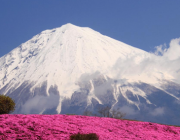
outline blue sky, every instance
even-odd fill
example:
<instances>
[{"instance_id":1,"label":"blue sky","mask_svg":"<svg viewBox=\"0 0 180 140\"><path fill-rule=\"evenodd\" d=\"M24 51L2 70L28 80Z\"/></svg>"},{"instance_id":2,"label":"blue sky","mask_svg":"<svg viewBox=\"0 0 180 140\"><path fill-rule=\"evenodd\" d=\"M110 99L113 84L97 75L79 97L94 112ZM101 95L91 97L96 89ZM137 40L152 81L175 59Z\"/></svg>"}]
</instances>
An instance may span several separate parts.
<instances>
[{"instance_id":1,"label":"blue sky","mask_svg":"<svg viewBox=\"0 0 180 140\"><path fill-rule=\"evenodd\" d=\"M142 49L146 51L154 51L154 47L165 43L168 45L171 39L178 38L180 37L180 1L178 0L112 0L114 1L106 0L30 0L26 1L22 0L1 0L0 3L0 57L6 54L23 43L30 39L35 35L39 33L44 30L59 27L67 23L71 23L75 25L85 27L89 27L103 34L118 40L135 47Z\"/></svg>"}]
</instances>

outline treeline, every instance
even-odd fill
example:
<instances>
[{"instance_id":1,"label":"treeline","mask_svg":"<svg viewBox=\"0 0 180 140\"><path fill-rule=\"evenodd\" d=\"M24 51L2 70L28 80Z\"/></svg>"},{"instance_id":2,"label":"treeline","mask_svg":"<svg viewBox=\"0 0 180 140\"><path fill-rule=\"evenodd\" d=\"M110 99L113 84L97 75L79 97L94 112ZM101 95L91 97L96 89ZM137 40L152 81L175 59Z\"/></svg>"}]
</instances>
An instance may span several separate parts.
<instances>
[{"instance_id":1,"label":"treeline","mask_svg":"<svg viewBox=\"0 0 180 140\"><path fill-rule=\"evenodd\" d=\"M121 119L127 114L120 112L122 111L118 111L113 109L110 114L110 109L112 109L108 106L104 107L99 107L98 110L99 116L98 114L94 114L90 111L86 110L83 114L83 115L88 116L94 116L105 117L114 118ZM8 114L14 111L15 109L15 104L14 100L12 100L9 96L1 95L0 96L0 114ZM77 115L75 114L66 114L69 115Z\"/></svg>"},{"instance_id":2,"label":"treeline","mask_svg":"<svg viewBox=\"0 0 180 140\"><path fill-rule=\"evenodd\" d=\"M118 111L113 109L110 114L110 109L112 109L108 106L104 107L99 107L98 110L99 115L95 114L92 114L92 112L87 110L83 113L83 115L88 116L94 116L107 117L111 118L122 119L124 116L125 118L126 113L122 113L121 111ZM119 110L119 108L117 109Z\"/></svg>"}]
</instances>

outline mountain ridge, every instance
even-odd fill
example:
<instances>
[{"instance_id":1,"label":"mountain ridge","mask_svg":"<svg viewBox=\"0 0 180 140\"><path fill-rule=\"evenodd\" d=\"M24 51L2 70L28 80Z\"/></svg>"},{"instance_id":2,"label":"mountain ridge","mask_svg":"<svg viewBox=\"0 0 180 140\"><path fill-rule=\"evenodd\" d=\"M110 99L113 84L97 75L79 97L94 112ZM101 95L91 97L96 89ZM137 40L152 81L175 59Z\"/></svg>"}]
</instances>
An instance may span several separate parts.
<instances>
[{"instance_id":1,"label":"mountain ridge","mask_svg":"<svg viewBox=\"0 0 180 140\"><path fill-rule=\"evenodd\" d=\"M71 24L67 24L55 29L49 30L42 31L42 32L13 50L6 55L0 58L0 94L8 95L16 100L17 108L14 113L36 114L55 113L53 114L68 113L73 113L80 114L87 109L96 112L96 107L107 105L111 106L111 109L120 107L124 111L129 114L130 117L135 116L148 118L149 111L152 116L160 116L172 109L176 110L175 116L177 116L179 107L175 107L178 103L180 96L179 84L173 81L173 75L159 68L158 64L153 65L154 61L162 61L163 58L151 53L149 53L116 40L101 34L87 27L79 27ZM165 79L172 84L168 84L171 90L166 89L167 86L163 87ZM173 117L170 115L162 121L168 122L168 118ZM172 93L176 90L176 94ZM166 103L168 101L170 105ZM157 117L156 119L161 120ZM162 101L157 101L162 99Z\"/></svg>"},{"instance_id":2,"label":"mountain ridge","mask_svg":"<svg viewBox=\"0 0 180 140\"><path fill-rule=\"evenodd\" d=\"M48 57L55 60L52 62L53 61L45 62L49 64L53 64L51 68L55 67L53 63L57 63L57 65L60 65L55 59L59 59L59 61L63 63L61 63L61 68L63 71L68 71L71 73L73 70L78 69L75 71L83 71L81 72L82 74L85 70L86 72L93 66L93 64L89 64L90 62L86 64L84 61L82 64L82 60L84 57L86 61L89 61L88 59L92 59L90 61L100 61L95 67L93 71L97 71L100 64L102 68L99 70L101 71L107 68L107 64L108 62L108 66L118 58L117 54L115 58L101 59L96 59L92 57L96 52L96 57L101 54L97 55L98 51L100 51L95 48L91 48L91 46L88 46L88 50L84 49L86 54L82 54L83 48L80 48L81 45L73 45L77 43L78 42L73 40L74 42L69 45L69 44L62 45L61 41L55 44L56 45L52 45L55 41L59 40L63 40L63 35L60 34L63 34L68 31L71 32L67 35L66 40L69 36L70 38L71 39L63 41L66 43L71 41L68 40L72 40L70 36L77 38L82 38L80 34L79 36L76 31L73 35L74 30L84 30L84 28L81 29L80 27L75 26L71 24L66 24L59 28L57 28L50 30L46 30L35 36L31 39L21 45L17 48L10 52L9 56L3 56L1 59L7 59L6 61L8 61L12 62L10 64L6 64L11 66L8 70L6 69L4 70L8 73L4 76L1 72L1 79L5 76L5 80L0 84L1 86L0 87L4 87L2 83L6 83L7 75L9 75L13 70L17 70L22 65L22 62L26 65L25 68L28 67L28 63L31 63L31 67L28 72L26 76L24 76L24 80L22 79L23 81L32 79L32 81L37 81L37 77L42 77L42 75L37 74L39 75L31 74L35 71L36 71L36 67L40 67L44 64L43 62L44 60L49 61ZM115 50L109 55L110 53L105 50L103 55L106 55L101 57L105 58L103 57L114 56L111 54L115 52ZM44 51L40 53L46 56L43 57L39 56L38 57L32 64L32 60L38 55L40 51ZM46 72L46 75L51 73L55 73L55 69L53 72L48 69L46 65L44 65L45 69L44 71L49 70ZM84 55L88 55L86 51L92 52L91 53L88 58ZM71 62L75 60L77 62L71 64ZM63 50L59 52L58 52L58 48ZM81 43L86 42L84 40L80 41ZM78 56L82 56L83 55L83 58L78 58ZM56 55L54 55L59 53L60 57ZM88 67L84 70L82 67ZM125 47L129 47L131 46L125 45ZM76 53L70 52L72 51L76 51ZM11 82L8 79L7 83ZM86 43L84 48L87 47ZM20 73L23 73L27 70L25 70L24 71ZM8 57L11 59L9 61ZM56 69L60 69L60 68L54 68ZM29 76L28 75L27 77L28 73L30 73ZM45 81L43 79L41 82ZM85 28L86 29L90 30L88 29L90 28ZM88 37L84 37L84 38L88 38L89 36ZM102 49L100 52L102 53ZM19 63L18 65L17 67L17 63ZM68 50L66 49L71 48ZM117 46L116 49L117 51ZM75 65L77 64L78 66ZM15 65L14 67L12 66ZM34 69L31 68L33 67ZM71 68L74 67L76 68Z\"/></svg>"}]
</instances>

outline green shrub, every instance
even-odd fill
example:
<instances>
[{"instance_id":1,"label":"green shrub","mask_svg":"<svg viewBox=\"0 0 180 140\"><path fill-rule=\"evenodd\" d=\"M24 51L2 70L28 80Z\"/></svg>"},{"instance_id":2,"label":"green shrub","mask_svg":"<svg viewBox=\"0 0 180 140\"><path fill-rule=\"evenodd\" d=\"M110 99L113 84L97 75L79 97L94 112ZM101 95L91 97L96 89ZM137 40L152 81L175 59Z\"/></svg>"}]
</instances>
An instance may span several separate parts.
<instances>
[{"instance_id":1,"label":"green shrub","mask_svg":"<svg viewBox=\"0 0 180 140\"><path fill-rule=\"evenodd\" d=\"M1 95L0 96L0 114L8 114L14 111L15 109L15 103L9 96Z\"/></svg>"},{"instance_id":2,"label":"green shrub","mask_svg":"<svg viewBox=\"0 0 180 140\"><path fill-rule=\"evenodd\" d=\"M99 136L97 134L93 133L85 134L80 134L78 131L78 134L74 134L70 136L70 140L99 140Z\"/></svg>"}]
</instances>

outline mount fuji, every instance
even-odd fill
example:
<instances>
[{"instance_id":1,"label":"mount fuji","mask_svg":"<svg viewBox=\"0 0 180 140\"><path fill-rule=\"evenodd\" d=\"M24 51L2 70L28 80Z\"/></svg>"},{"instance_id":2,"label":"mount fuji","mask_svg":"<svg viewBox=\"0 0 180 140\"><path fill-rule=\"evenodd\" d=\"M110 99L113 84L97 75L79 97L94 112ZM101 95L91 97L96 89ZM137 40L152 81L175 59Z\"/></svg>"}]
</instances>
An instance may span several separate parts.
<instances>
[{"instance_id":1,"label":"mount fuji","mask_svg":"<svg viewBox=\"0 0 180 140\"><path fill-rule=\"evenodd\" d=\"M22 44L7 54L0 58L0 94L10 96L16 102L16 110L11 114L62 114L73 113L81 115L86 109L96 113L99 106L110 106L110 110L120 108L121 111L127 113L126 118L144 121L149 121L167 124L180 125L180 84L179 80L180 74L179 57L171 58L167 55L161 56L141 50L101 34L87 27L79 27L69 23L58 28L43 31L26 42Z\"/></svg>"}]
</instances>

